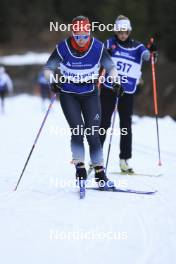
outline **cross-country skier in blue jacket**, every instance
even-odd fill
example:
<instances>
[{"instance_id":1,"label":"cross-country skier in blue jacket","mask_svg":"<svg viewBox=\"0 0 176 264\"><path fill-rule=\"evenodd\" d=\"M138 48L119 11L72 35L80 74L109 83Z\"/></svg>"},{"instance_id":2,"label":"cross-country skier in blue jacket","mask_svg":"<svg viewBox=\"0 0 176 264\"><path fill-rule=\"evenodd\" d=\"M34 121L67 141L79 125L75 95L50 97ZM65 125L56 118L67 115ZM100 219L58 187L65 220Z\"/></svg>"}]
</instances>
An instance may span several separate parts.
<instances>
[{"instance_id":1,"label":"cross-country skier in blue jacket","mask_svg":"<svg viewBox=\"0 0 176 264\"><path fill-rule=\"evenodd\" d=\"M98 130L101 122L101 111L100 100L97 87L97 83L99 74L100 66L106 69L113 81L112 90L116 91L120 89L117 83L118 75L117 70L110 56L102 43L97 39L91 36L90 31L90 23L88 18L83 16L78 16L72 20L72 32L71 36L57 44L46 65L45 76L58 71L64 79L60 79L59 82L51 84L53 93L59 93L61 106L66 119L72 132L71 137L72 162L75 166L76 170L76 178L86 180L87 174L84 163L85 153L83 139L84 141L84 136L80 128L80 132L78 135L73 133L74 128L79 127L79 128L83 127L88 141L91 161L95 170L95 178L97 182L104 181L105 183L105 187L113 187L113 183L109 181L104 171L103 154Z\"/></svg>"}]
</instances>

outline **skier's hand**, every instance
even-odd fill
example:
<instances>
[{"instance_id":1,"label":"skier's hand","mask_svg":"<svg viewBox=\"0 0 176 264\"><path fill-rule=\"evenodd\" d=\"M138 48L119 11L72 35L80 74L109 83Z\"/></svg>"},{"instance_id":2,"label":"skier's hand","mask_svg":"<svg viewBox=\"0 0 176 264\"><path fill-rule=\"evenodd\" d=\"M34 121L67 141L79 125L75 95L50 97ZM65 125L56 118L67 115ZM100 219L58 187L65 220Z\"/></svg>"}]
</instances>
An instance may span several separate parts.
<instances>
[{"instance_id":1,"label":"skier's hand","mask_svg":"<svg viewBox=\"0 0 176 264\"><path fill-rule=\"evenodd\" d=\"M148 48L150 52L157 52L157 48L155 43L150 43Z\"/></svg>"},{"instance_id":2,"label":"skier's hand","mask_svg":"<svg viewBox=\"0 0 176 264\"><path fill-rule=\"evenodd\" d=\"M60 86L60 84L58 83L51 83L50 86L52 92L55 93L59 93L61 89Z\"/></svg>"},{"instance_id":3,"label":"skier's hand","mask_svg":"<svg viewBox=\"0 0 176 264\"><path fill-rule=\"evenodd\" d=\"M113 85L113 89L112 87L114 93L115 93L117 97L119 97L123 96L124 92L124 91L123 87L119 84L118 83L114 83Z\"/></svg>"}]
</instances>

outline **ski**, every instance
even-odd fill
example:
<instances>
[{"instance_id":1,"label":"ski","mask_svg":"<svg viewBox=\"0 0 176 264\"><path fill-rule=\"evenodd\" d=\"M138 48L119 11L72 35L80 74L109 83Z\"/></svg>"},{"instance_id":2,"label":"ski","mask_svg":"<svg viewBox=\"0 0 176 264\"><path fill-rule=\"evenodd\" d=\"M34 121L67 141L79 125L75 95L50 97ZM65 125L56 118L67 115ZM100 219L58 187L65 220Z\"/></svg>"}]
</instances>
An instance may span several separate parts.
<instances>
[{"instance_id":1,"label":"ski","mask_svg":"<svg viewBox=\"0 0 176 264\"><path fill-rule=\"evenodd\" d=\"M79 193L80 199L84 199L85 197L86 189L85 184L85 180L80 180L79 183Z\"/></svg>"},{"instance_id":2,"label":"ski","mask_svg":"<svg viewBox=\"0 0 176 264\"><path fill-rule=\"evenodd\" d=\"M85 188L80 187L80 193L79 193L80 195L80 199L84 199L85 197Z\"/></svg>"},{"instance_id":3,"label":"ski","mask_svg":"<svg viewBox=\"0 0 176 264\"><path fill-rule=\"evenodd\" d=\"M152 191L143 191L131 189L126 189L114 188L112 189L108 188L110 189L105 189L97 187L89 187L85 188L88 190L92 190L109 192L114 192L129 193L137 194L148 195L152 195L156 193L157 191L158 190Z\"/></svg>"},{"instance_id":4,"label":"ski","mask_svg":"<svg viewBox=\"0 0 176 264\"><path fill-rule=\"evenodd\" d=\"M163 175L161 174L152 174L138 173L126 173L122 172L118 171L120 172L110 172L110 174L116 174L128 176L139 176L154 177L160 177Z\"/></svg>"}]
</instances>

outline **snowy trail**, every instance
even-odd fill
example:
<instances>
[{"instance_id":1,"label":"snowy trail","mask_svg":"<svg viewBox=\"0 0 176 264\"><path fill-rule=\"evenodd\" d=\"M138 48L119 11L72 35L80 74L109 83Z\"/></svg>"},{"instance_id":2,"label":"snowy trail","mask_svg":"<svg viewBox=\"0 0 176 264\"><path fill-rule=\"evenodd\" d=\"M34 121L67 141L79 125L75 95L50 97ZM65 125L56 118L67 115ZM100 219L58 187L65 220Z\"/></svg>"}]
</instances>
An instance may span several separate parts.
<instances>
[{"instance_id":1,"label":"snowy trail","mask_svg":"<svg viewBox=\"0 0 176 264\"><path fill-rule=\"evenodd\" d=\"M65 181L73 180L74 174L74 167L70 165L71 155L69 147L69 137L65 134L61 136L57 135L58 129L67 126L58 102L55 103L21 182L17 192L12 192L20 174L44 115L41 111L41 107L39 98L25 95L21 95L7 100L5 116L0 116L0 129L1 133L0 142L1 149L0 154L1 165L0 170L0 239L1 257L3 264L42 263L79 263L90 264L98 263L105 264L109 263L114 264L118 262L122 264L163 264L176 262L175 244L176 230L176 201L175 196L176 176L174 172L175 167L176 149L175 135L176 123L168 117L159 120L161 139L163 166L158 169L157 160L155 125L155 120L147 117L141 118L135 117L137 121L133 127L134 135L134 168L140 172L156 173L162 172L164 176L157 178L108 175L114 179L126 184L129 188L144 190L158 189L158 194L151 196L117 193L108 193L87 191L86 200L80 201L75 187L71 186L62 187L58 186ZM118 234L118 239L65 239L60 239L56 236L63 232L67 234L76 232L80 235L89 232L96 234L111 232ZM118 171L118 146L119 140L116 135L113 140L109 171ZM107 153L108 140L103 153ZM87 154L87 164L89 159Z\"/></svg>"}]
</instances>

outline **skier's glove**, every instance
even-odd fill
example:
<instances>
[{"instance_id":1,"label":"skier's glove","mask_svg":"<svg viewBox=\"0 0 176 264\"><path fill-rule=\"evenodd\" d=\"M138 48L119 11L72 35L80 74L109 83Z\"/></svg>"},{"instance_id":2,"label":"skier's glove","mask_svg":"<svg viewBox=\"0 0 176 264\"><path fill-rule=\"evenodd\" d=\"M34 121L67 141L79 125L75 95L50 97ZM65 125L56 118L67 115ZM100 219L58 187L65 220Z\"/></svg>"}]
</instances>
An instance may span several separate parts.
<instances>
[{"instance_id":1,"label":"skier's glove","mask_svg":"<svg viewBox=\"0 0 176 264\"><path fill-rule=\"evenodd\" d=\"M59 93L61 89L60 87L60 83L51 83L50 86L52 92L55 93Z\"/></svg>"},{"instance_id":2,"label":"skier's glove","mask_svg":"<svg viewBox=\"0 0 176 264\"><path fill-rule=\"evenodd\" d=\"M151 43L150 45L149 43L149 51L152 52L157 52L157 48L155 43Z\"/></svg>"},{"instance_id":3,"label":"skier's glove","mask_svg":"<svg viewBox=\"0 0 176 264\"><path fill-rule=\"evenodd\" d=\"M115 93L117 97L119 97L123 96L124 92L124 90L122 86L117 83L115 83L113 84L113 88L112 88L114 93Z\"/></svg>"}]
</instances>

